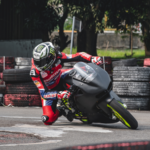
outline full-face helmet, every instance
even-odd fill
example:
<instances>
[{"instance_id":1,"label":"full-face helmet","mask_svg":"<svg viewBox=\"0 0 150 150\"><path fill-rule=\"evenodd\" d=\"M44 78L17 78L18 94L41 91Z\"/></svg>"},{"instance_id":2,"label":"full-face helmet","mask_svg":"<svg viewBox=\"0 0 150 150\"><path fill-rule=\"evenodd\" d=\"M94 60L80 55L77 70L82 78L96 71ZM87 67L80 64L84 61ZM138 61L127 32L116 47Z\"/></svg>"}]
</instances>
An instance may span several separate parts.
<instances>
[{"instance_id":1,"label":"full-face helmet","mask_svg":"<svg viewBox=\"0 0 150 150\"><path fill-rule=\"evenodd\" d=\"M36 67L39 71L43 71L48 69L51 68L54 63L56 59L56 54L53 44L50 42L46 42L42 43L36 46L33 51L33 57L34 63Z\"/></svg>"}]
</instances>

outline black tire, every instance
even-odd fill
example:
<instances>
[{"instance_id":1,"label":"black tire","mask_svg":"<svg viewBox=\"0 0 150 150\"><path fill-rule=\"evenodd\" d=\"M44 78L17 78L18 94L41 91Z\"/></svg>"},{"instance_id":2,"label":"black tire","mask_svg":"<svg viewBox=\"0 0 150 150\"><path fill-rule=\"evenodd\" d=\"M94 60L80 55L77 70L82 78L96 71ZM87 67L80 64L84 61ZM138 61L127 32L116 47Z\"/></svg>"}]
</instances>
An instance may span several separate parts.
<instances>
[{"instance_id":1,"label":"black tire","mask_svg":"<svg viewBox=\"0 0 150 150\"><path fill-rule=\"evenodd\" d=\"M150 58L145 58L144 61L143 65L149 67L150 67Z\"/></svg>"},{"instance_id":2,"label":"black tire","mask_svg":"<svg viewBox=\"0 0 150 150\"><path fill-rule=\"evenodd\" d=\"M63 64L62 70L63 69L69 69L73 68L73 66L78 62L66 62L64 63Z\"/></svg>"},{"instance_id":3,"label":"black tire","mask_svg":"<svg viewBox=\"0 0 150 150\"><path fill-rule=\"evenodd\" d=\"M7 82L11 82L22 81L32 81L32 80L29 74L30 74L30 69L11 69L7 70L4 70L3 73L3 80Z\"/></svg>"},{"instance_id":4,"label":"black tire","mask_svg":"<svg viewBox=\"0 0 150 150\"><path fill-rule=\"evenodd\" d=\"M63 64L63 68L68 68L66 69L73 68L73 66L78 62L66 62L64 63Z\"/></svg>"},{"instance_id":5,"label":"black tire","mask_svg":"<svg viewBox=\"0 0 150 150\"><path fill-rule=\"evenodd\" d=\"M40 108L42 104L41 103L41 99L40 95L36 95L24 94L5 94L4 97L4 105L8 106L10 104L13 106L22 106L20 107L27 106L40 106Z\"/></svg>"},{"instance_id":6,"label":"black tire","mask_svg":"<svg viewBox=\"0 0 150 150\"><path fill-rule=\"evenodd\" d=\"M12 83L6 84L6 94L36 94L34 95L39 94L38 89L33 82L27 82L23 83Z\"/></svg>"},{"instance_id":7,"label":"black tire","mask_svg":"<svg viewBox=\"0 0 150 150\"><path fill-rule=\"evenodd\" d=\"M14 64L5 64L5 69L13 69L14 68ZM1 73L4 69L4 68L3 64L0 64L0 71Z\"/></svg>"},{"instance_id":8,"label":"black tire","mask_svg":"<svg viewBox=\"0 0 150 150\"><path fill-rule=\"evenodd\" d=\"M116 67L112 70L115 71L132 71L141 72L142 73L144 71L148 73L150 73L150 68L142 67L129 67L123 66L120 66Z\"/></svg>"},{"instance_id":9,"label":"black tire","mask_svg":"<svg viewBox=\"0 0 150 150\"><path fill-rule=\"evenodd\" d=\"M4 83L2 79L0 79L0 85L3 85Z\"/></svg>"},{"instance_id":10,"label":"black tire","mask_svg":"<svg viewBox=\"0 0 150 150\"><path fill-rule=\"evenodd\" d=\"M106 64L104 65L100 65L100 67L104 69L107 73L112 75L112 69L113 71L112 66L111 64Z\"/></svg>"},{"instance_id":11,"label":"black tire","mask_svg":"<svg viewBox=\"0 0 150 150\"><path fill-rule=\"evenodd\" d=\"M115 100L112 100L108 106L114 113L115 116L126 126L131 129L136 129L138 127L138 123L134 117L129 113L131 112L129 112L120 104Z\"/></svg>"},{"instance_id":12,"label":"black tire","mask_svg":"<svg viewBox=\"0 0 150 150\"><path fill-rule=\"evenodd\" d=\"M140 67L115 67L113 70L113 80L116 81L150 81L150 68Z\"/></svg>"},{"instance_id":13,"label":"black tire","mask_svg":"<svg viewBox=\"0 0 150 150\"><path fill-rule=\"evenodd\" d=\"M108 57L104 56L100 58L102 58L102 63L106 63L107 65L110 64L112 65L112 61L111 57Z\"/></svg>"},{"instance_id":14,"label":"black tire","mask_svg":"<svg viewBox=\"0 0 150 150\"><path fill-rule=\"evenodd\" d=\"M0 85L0 92L1 94L5 94L6 89L6 85Z\"/></svg>"},{"instance_id":15,"label":"black tire","mask_svg":"<svg viewBox=\"0 0 150 150\"><path fill-rule=\"evenodd\" d=\"M122 60L124 59L117 61L113 61L112 64L113 68L117 66L137 66L137 59L135 58L130 58L132 59L128 59Z\"/></svg>"},{"instance_id":16,"label":"black tire","mask_svg":"<svg viewBox=\"0 0 150 150\"><path fill-rule=\"evenodd\" d=\"M31 69L31 66L17 66L17 65L13 68L16 69Z\"/></svg>"},{"instance_id":17,"label":"black tire","mask_svg":"<svg viewBox=\"0 0 150 150\"><path fill-rule=\"evenodd\" d=\"M120 96L122 95L126 96L124 95L129 96L150 96L150 83L148 82L113 82L113 90L116 94Z\"/></svg>"},{"instance_id":18,"label":"black tire","mask_svg":"<svg viewBox=\"0 0 150 150\"><path fill-rule=\"evenodd\" d=\"M122 102L126 104L128 109L133 110L150 110L150 98L148 97L128 97L122 96L124 97L120 97L122 101Z\"/></svg>"},{"instance_id":19,"label":"black tire","mask_svg":"<svg viewBox=\"0 0 150 150\"><path fill-rule=\"evenodd\" d=\"M0 106L3 106L3 94L0 93Z\"/></svg>"},{"instance_id":20,"label":"black tire","mask_svg":"<svg viewBox=\"0 0 150 150\"><path fill-rule=\"evenodd\" d=\"M0 79L3 79L3 72L0 72Z\"/></svg>"},{"instance_id":21,"label":"black tire","mask_svg":"<svg viewBox=\"0 0 150 150\"><path fill-rule=\"evenodd\" d=\"M21 66L31 66L31 58L23 57L16 57L15 59L16 65Z\"/></svg>"},{"instance_id":22,"label":"black tire","mask_svg":"<svg viewBox=\"0 0 150 150\"><path fill-rule=\"evenodd\" d=\"M14 62L14 57L10 56L6 56L8 57L5 57L5 62L7 64L14 64L15 60ZM3 58L4 60L4 57L1 56L0 59L0 64L3 64L4 62Z\"/></svg>"}]
</instances>

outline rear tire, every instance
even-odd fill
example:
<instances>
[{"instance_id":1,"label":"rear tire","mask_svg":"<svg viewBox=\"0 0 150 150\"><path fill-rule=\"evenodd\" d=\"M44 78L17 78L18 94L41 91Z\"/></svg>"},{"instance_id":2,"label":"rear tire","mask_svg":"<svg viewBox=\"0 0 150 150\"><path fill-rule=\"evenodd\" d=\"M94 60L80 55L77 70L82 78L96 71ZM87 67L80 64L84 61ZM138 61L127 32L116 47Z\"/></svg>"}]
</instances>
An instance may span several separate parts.
<instances>
[{"instance_id":1,"label":"rear tire","mask_svg":"<svg viewBox=\"0 0 150 150\"><path fill-rule=\"evenodd\" d=\"M134 117L129 113L131 112L129 112L120 104L115 100L113 100L109 103L111 104L106 105L112 110L113 113L114 111L114 115L126 126L131 129L136 129L138 127L138 123Z\"/></svg>"}]
</instances>

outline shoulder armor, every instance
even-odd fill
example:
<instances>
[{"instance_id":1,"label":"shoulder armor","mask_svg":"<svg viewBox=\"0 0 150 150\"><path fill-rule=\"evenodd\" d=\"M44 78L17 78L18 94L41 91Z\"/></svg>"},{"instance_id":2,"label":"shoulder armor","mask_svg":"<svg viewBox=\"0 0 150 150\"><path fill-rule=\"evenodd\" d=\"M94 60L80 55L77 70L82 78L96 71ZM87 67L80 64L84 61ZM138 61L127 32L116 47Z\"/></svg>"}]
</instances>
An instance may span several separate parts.
<instances>
[{"instance_id":1,"label":"shoulder armor","mask_svg":"<svg viewBox=\"0 0 150 150\"><path fill-rule=\"evenodd\" d=\"M35 68L33 68L30 72L30 76L33 77L38 77L39 76L36 72Z\"/></svg>"}]
</instances>

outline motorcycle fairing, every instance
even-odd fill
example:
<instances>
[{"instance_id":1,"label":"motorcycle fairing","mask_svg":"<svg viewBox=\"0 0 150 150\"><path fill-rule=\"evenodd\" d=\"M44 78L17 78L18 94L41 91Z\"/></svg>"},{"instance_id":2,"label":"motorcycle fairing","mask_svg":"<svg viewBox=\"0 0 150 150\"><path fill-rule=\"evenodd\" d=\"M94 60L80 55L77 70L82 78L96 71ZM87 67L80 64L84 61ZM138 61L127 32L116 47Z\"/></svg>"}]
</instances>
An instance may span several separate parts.
<instances>
[{"instance_id":1,"label":"motorcycle fairing","mask_svg":"<svg viewBox=\"0 0 150 150\"><path fill-rule=\"evenodd\" d=\"M102 96L106 93L108 93L108 89L109 91L111 87L110 86L111 80L107 72L103 69L96 65L92 63L88 63L89 66L94 69L94 71L98 74L89 82L84 82L83 80L75 79L77 78L72 78L72 81L75 86L79 88L78 92L75 95L75 101L77 106L79 110L83 110L82 111L87 113L95 111L94 107L98 104L101 99ZM79 63L81 63L80 61ZM78 73L80 73L79 71Z\"/></svg>"},{"instance_id":2,"label":"motorcycle fairing","mask_svg":"<svg viewBox=\"0 0 150 150\"><path fill-rule=\"evenodd\" d=\"M85 65L91 66L90 67L92 71L92 69L95 71L96 75L96 77L95 75L93 79L88 82L85 81L87 80L77 79L73 77L76 75L71 76L74 78L72 80L74 85L80 88L84 93L90 94L94 95L92 94L98 94L103 92L104 91L108 90L108 87L111 82L111 80L108 74L105 70L98 66L92 63L89 63ZM75 67L74 70L76 70L76 72L79 72L77 73L84 77ZM76 64L84 64L86 63L80 62L78 63ZM85 75L88 76L89 74ZM86 74L86 72L84 73Z\"/></svg>"}]
</instances>

